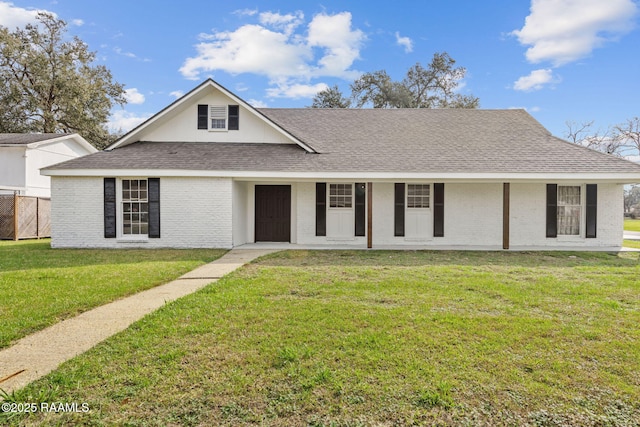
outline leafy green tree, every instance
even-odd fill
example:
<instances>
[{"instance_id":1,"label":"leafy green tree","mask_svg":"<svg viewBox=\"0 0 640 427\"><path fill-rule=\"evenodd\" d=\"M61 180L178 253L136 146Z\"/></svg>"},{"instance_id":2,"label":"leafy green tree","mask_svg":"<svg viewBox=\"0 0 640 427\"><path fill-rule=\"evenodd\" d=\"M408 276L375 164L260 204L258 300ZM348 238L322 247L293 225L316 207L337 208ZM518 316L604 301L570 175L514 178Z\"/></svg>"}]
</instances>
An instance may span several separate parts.
<instances>
[{"instance_id":1,"label":"leafy green tree","mask_svg":"<svg viewBox=\"0 0 640 427\"><path fill-rule=\"evenodd\" d=\"M340 90L337 85L333 85L335 86L330 87L317 93L314 97L312 103L311 108L349 108L351 104L351 101L343 96Z\"/></svg>"},{"instance_id":2,"label":"leafy green tree","mask_svg":"<svg viewBox=\"0 0 640 427\"><path fill-rule=\"evenodd\" d=\"M472 96L455 93L466 73L465 67L455 67L455 61L445 52L435 53L430 63L425 67L418 63L411 67L402 81L393 81L385 70L366 73L352 83L351 88L352 92L351 96L356 106L360 108L366 105L371 105L375 108L477 108L479 104L479 98Z\"/></svg>"},{"instance_id":3,"label":"leafy green tree","mask_svg":"<svg viewBox=\"0 0 640 427\"><path fill-rule=\"evenodd\" d=\"M96 53L88 51L88 46L77 37L65 38L67 23L48 13L38 13L37 18L38 24L29 24L12 32L0 25L0 132L79 133L98 148L104 147L110 140L106 125L111 109L115 104L122 105L126 104L123 85L114 81L109 70L104 65L92 65Z\"/></svg>"},{"instance_id":4,"label":"leafy green tree","mask_svg":"<svg viewBox=\"0 0 640 427\"><path fill-rule=\"evenodd\" d=\"M413 104L411 91L401 82L394 82L384 69L374 72L366 73L351 84L352 96L357 107L361 108L368 104L373 106L373 108L412 108Z\"/></svg>"}]
</instances>

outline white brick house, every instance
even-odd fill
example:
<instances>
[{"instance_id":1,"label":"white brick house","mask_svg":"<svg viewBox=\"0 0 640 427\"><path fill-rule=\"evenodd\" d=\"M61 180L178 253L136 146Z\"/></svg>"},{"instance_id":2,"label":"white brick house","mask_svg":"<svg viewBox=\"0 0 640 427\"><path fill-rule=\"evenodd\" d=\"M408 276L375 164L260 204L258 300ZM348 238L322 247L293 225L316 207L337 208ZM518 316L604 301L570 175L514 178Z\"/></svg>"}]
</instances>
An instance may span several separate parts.
<instances>
[{"instance_id":1,"label":"white brick house","mask_svg":"<svg viewBox=\"0 0 640 427\"><path fill-rule=\"evenodd\" d=\"M256 109L212 80L208 80L114 143L108 150L46 168L43 173L52 177L52 246L56 247L207 247L229 248L256 242L286 242L306 246L439 248L574 249L609 250L620 247L622 239L623 184L640 182L640 165L574 145L554 137L524 110L461 110Z\"/></svg>"}]
</instances>

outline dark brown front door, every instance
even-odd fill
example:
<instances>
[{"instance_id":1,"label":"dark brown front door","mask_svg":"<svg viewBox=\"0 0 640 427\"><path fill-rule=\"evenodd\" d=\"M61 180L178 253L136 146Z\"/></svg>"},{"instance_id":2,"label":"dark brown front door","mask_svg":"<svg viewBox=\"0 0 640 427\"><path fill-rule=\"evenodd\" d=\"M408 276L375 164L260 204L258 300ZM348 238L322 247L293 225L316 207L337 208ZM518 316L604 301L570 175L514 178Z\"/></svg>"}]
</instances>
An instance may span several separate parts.
<instances>
[{"instance_id":1,"label":"dark brown front door","mask_svg":"<svg viewBox=\"0 0 640 427\"><path fill-rule=\"evenodd\" d=\"M255 241L284 242L290 242L291 214L291 187L287 185L256 185L255 190Z\"/></svg>"}]
</instances>

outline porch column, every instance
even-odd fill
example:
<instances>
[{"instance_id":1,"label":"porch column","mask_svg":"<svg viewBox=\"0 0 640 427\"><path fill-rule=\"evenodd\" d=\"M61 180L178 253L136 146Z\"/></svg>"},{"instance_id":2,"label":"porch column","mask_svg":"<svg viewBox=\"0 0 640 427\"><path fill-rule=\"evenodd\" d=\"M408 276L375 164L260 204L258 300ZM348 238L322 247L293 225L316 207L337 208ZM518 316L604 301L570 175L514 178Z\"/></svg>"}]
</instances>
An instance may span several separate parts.
<instances>
[{"instance_id":1,"label":"porch column","mask_svg":"<svg viewBox=\"0 0 640 427\"><path fill-rule=\"evenodd\" d=\"M372 182L368 182L367 185L367 248L372 248Z\"/></svg>"},{"instance_id":2,"label":"porch column","mask_svg":"<svg viewBox=\"0 0 640 427\"><path fill-rule=\"evenodd\" d=\"M503 249L509 249L510 218L510 183L503 183Z\"/></svg>"}]
</instances>

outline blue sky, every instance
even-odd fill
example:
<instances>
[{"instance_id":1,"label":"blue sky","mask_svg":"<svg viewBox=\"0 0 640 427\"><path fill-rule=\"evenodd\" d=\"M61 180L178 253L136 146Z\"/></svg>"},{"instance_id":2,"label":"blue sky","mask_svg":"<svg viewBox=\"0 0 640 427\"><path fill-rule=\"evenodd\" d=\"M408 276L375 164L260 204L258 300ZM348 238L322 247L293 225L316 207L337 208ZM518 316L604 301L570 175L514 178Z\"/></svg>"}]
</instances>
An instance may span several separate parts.
<instances>
[{"instance_id":1,"label":"blue sky","mask_svg":"<svg viewBox=\"0 0 640 427\"><path fill-rule=\"evenodd\" d=\"M13 29L33 20L36 10L50 11L69 23L69 34L82 38L97 55L97 62L110 68L115 80L125 85L130 102L123 108L114 109L110 126L127 130L163 108L210 76L256 107L305 107L317 89L336 84L348 95L350 82L362 73L384 69L398 81L414 63L428 64L435 52L445 51L468 71L459 92L479 96L482 109L525 108L555 135L564 137L567 121L582 122L595 120L595 131L640 115L640 6L638 0L529 0L333 1L211 1L117 0L101 1L63 0L0 0L0 24Z\"/></svg>"}]
</instances>

